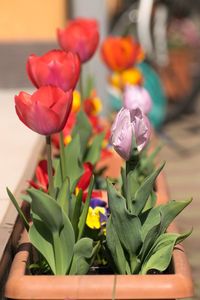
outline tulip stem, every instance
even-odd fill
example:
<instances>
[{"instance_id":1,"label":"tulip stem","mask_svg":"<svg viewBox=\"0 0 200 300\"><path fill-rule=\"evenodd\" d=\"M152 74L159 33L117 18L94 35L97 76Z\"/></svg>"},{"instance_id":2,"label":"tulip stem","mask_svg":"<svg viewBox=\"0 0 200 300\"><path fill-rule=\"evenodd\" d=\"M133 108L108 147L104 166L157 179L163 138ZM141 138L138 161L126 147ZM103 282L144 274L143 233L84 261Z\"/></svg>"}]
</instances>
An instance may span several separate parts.
<instances>
[{"instance_id":1,"label":"tulip stem","mask_svg":"<svg viewBox=\"0 0 200 300\"><path fill-rule=\"evenodd\" d=\"M49 182L48 191L49 195L54 198L54 191L53 174L52 160L51 143L51 136L46 136L46 143L47 157L47 161L48 177Z\"/></svg>"},{"instance_id":2,"label":"tulip stem","mask_svg":"<svg viewBox=\"0 0 200 300\"><path fill-rule=\"evenodd\" d=\"M65 153L64 138L63 131L61 131L60 134L60 154L61 168L61 172L63 181L65 180L66 176L66 164Z\"/></svg>"},{"instance_id":3,"label":"tulip stem","mask_svg":"<svg viewBox=\"0 0 200 300\"><path fill-rule=\"evenodd\" d=\"M132 157L130 160L126 161L126 177L128 176L129 172L134 170L136 167L139 161L139 156L135 156L134 159Z\"/></svg>"},{"instance_id":4,"label":"tulip stem","mask_svg":"<svg viewBox=\"0 0 200 300\"><path fill-rule=\"evenodd\" d=\"M83 72L83 68L82 66L82 70L81 70L79 83L80 89L81 98L81 102L83 102L84 96L84 87Z\"/></svg>"}]
</instances>

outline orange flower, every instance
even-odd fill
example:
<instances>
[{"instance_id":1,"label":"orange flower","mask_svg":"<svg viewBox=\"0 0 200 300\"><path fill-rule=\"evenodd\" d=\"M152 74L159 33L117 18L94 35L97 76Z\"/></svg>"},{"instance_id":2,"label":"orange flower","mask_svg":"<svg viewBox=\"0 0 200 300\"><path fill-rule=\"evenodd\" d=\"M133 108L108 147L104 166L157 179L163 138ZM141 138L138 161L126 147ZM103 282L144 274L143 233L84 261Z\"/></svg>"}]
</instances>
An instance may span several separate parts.
<instances>
[{"instance_id":1,"label":"orange flower","mask_svg":"<svg viewBox=\"0 0 200 300\"><path fill-rule=\"evenodd\" d=\"M133 64L137 62L137 60L140 56L141 49L138 43L131 38L133 37L107 37L109 38L105 39L102 45L101 50L101 55L103 59L106 64L111 70L118 71L122 71L133 66Z\"/></svg>"}]
</instances>

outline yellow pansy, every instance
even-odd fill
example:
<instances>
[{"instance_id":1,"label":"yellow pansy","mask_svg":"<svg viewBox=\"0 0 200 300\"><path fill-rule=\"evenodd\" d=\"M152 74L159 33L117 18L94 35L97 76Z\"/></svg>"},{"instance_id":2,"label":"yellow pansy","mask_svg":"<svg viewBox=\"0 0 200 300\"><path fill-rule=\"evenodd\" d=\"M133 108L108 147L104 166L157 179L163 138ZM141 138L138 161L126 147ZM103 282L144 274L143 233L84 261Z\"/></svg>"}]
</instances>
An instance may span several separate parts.
<instances>
[{"instance_id":1,"label":"yellow pansy","mask_svg":"<svg viewBox=\"0 0 200 300\"><path fill-rule=\"evenodd\" d=\"M98 206L94 208L90 207L89 208L87 217L86 222L87 226L91 228L92 229L100 229L102 224L101 221L100 213L101 214L106 215L106 209L104 207L100 207Z\"/></svg>"}]
</instances>

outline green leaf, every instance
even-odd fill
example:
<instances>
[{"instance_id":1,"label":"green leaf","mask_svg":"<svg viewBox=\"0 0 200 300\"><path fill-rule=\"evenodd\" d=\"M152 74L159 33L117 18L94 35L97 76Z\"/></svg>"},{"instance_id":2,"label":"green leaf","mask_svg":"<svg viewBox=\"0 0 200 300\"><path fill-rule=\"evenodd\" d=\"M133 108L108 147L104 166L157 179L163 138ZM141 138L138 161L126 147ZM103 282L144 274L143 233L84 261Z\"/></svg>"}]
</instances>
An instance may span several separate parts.
<instances>
[{"instance_id":1,"label":"green leaf","mask_svg":"<svg viewBox=\"0 0 200 300\"><path fill-rule=\"evenodd\" d=\"M102 132L101 133L96 135L93 140L91 145L90 145L86 156L84 160L87 162L89 162L94 165L99 161L102 147L102 143L106 133Z\"/></svg>"},{"instance_id":2,"label":"green leaf","mask_svg":"<svg viewBox=\"0 0 200 300\"><path fill-rule=\"evenodd\" d=\"M151 227L147 233L143 243L142 247L140 251L139 258L140 256L141 261L143 261L145 257L146 257L153 245L156 240L160 234L161 219L160 218L160 222L157 224Z\"/></svg>"},{"instance_id":3,"label":"green leaf","mask_svg":"<svg viewBox=\"0 0 200 300\"><path fill-rule=\"evenodd\" d=\"M79 192L77 196L76 197L75 196L73 200L75 203L73 211L73 214L71 220L75 235L77 241L78 233L78 225L81 213L81 209L83 204L82 201L82 197L83 193L82 190L79 190Z\"/></svg>"},{"instance_id":4,"label":"green leaf","mask_svg":"<svg viewBox=\"0 0 200 300\"><path fill-rule=\"evenodd\" d=\"M32 199L32 201L31 208L34 213L39 216L42 221L48 226L51 231L52 232L56 231L60 231L63 225L62 219L60 218L61 214L61 209L60 207L55 200L46 193L42 191L34 189L29 189L28 192Z\"/></svg>"},{"instance_id":5,"label":"green leaf","mask_svg":"<svg viewBox=\"0 0 200 300\"><path fill-rule=\"evenodd\" d=\"M87 216L90 203L91 196L94 184L94 176L92 176L90 182L87 195L86 200L84 205L83 210L80 217L78 225L79 232L78 237L78 241L81 238L84 232L85 227L86 223Z\"/></svg>"},{"instance_id":6,"label":"green leaf","mask_svg":"<svg viewBox=\"0 0 200 300\"><path fill-rule=\"evenodd\" d=\"M171 201L164 205L160 205L160 210L162 218L161 231L163 233L165 232L168 227L178 214L186 207L191 203L192 199L188 199L190 200L180 201Z\"/></svg>"},{"instance_id":7,"label":"green leaf","mask_svg":"<svg viewBox=\"0 0 200 300\"><path fill-rule=\"evenodd\" d=\"M139 219L136 215L131 214L126 208L126 202L125 198L118 193L112 184L108 179L107 181L108 201L111 214L112 218L112 222L117 233L120 241L122 245L127 251L132 258L137 252L140 246L142 241L141 236L141 223Z\"/></svg>"},{"instance_id":8,"label":"green leaf","mask_svg":"<svg viewBox=\"0 0 200 300\"><path fill-rule=\"evenodd\" d=\"M57 198L57 202L66 214L69 215L69 209L70 193L70 184L68 176L64 181L59 191Z\"/></svg>"},{"instance_id":9,"label":"green leaf","mask_svg":"<svg viewBox=\"0 0 200 300\"><path fill-rule=\"evenodd\" d=\"M73 254L73 250L75 239L73 229L68 217L64 212L56 201L47 194L43 192L36 190L32 189L28 191L32 198L31 206L33 219L33 228L31 233L30 238L34 245L41 253L45 258L49 264L52 268L52 271L56 274L60 274L64 275L69 268ZM54 257L54 265L52 259L52 254L49 256L46 249L47 243L43 242L47 240L53 249ZM44 232L43 226L46 230Z\"/></svg>"},{"instance_id":10,"label":"green leaf","mask_svg":"<svg viewBox=\"0 0 200 300\"><path fill-rule=\"evenodd\" d=\"M81 148L78 148L82 151L80 153L82 158L84 157L87 146L90 138L92 134L92 127L89 121L87 116L84 112L83 110L80 110L77 116L76 124L74 128L73 129L72 134L73 140L78 134L80 137L80 142Z\"/></svg>"},{"instance_id":11,"label":"green leaf","mask_svg":"<svg viewBox=\"0 0 200 300\"><path fill-rule=\"evenodd\" d=\"M7 193L9 197L16 209L27 231L29 231L29 224L25 216L18 203L16 199L9 189L7 188L6 187Z\"/></svg>"},{"instance_id":12,"label":"green leaf","mask_svg":"<svg viewBox=\"0 0 200 300\"><path fill-rule=\"evenodd\" d=\"M55 273L56 275L56 264L54 254L53 240L52 235L45 223L40 220L37 218L33 218L33 223L30 229L29 233L29 237L31 242L35 247L45 258L49 265L54 275Z\"/></svg>"},{"instance_id":13,"label":"green leaf","mask_svg":"<svg viewBox=\"0 0 200 300\"><path fill-rule=\"evenodd\" d=\"M86 91L85 96L84 98L86 99L90 97L91 93L94 88L95 84L95 79L93 75L89 74L86 79Z\"/></svg>"},{"instance_id":14,"label":"green leaf","mask_svg":"<svg viewBox=\"0 0 200 300\"><path fill-rule=\"evenodd\" d=\"M54 187L56 188L60 188L62 185L62 181L61 166L60 159L58 158L54 159L53 160L53 167L55 172L54 173L54 177L53 175L54 181Z\"/></svg>"},{"instance_id":15,"label":"green leaf","mask_svg":"<svg viewBox=\"0 0 200 300\"><path fill-rule=\"evenodd\" d=\"M146 153L145 152L145 157L140 160L141 165L140 167L142 171L145 169L151 170L152 168L153 170L154 165L154 161L156 157L162 148L162 145L158 145L150 155Z\"/></svg>"},{"instance_id":16,"label":"green leaf","mask_svg":"<svg viewBox=\"0 0 200 300\"><path fill-rule=\"evenodd\" d=\"M74 183L80 178L83 173L83 168L81 164L81 151L82 145L80 142L80 138L78 133L72 140L65 148L65 156L67 165L66 166L66 176L69 178L70 182L70 187L71 191L73 186L74 189Z\"/></svg>"},{"instance_id":17,"label":"green leaf","mask_svg":"<svg viewBox=\"0 0 200 300\"><path fill-rule=\"evenodd\" d=\"M165 270L169 265L172 257L172 253L175 245L183 240L190 235L191 232L189 232L184 234L172 233L165 233L159 236L154 246L148 255L147 255L143 265L142 264L141 274L146 274L149 270L154 269L155 269L161 272Z\"/></svg>"},{"instance_id":18,"label":"green leaf","mask_svg":"<svg viewBox=\"0 0 200 300\"><path fill-rule=\"evenodd\" d=\"M111 215L107 221L106 228L106 237L107 245L110 251L114 262L116 266L119 273L120 274L124 274L128 273L125 271L129 270L130 270L130 266L126 269L126 265L129 265L126 259L123 248L121 244L118 236L116 230L115 232L115 228L112 223L112 217ZM131 271L129 271L128 274L131 274Z\"/></svg>"},{"instance_id":19,"label":"green leaf","mask_svg":"<svg viewBox=\"0 0 200 300\"><path fill-rule=\"evenodd\" d=\"M160 207L159 206L154 208L149 210L150 211L146 211L139 217L141 217L145 214L146 216L145 221L143 223L141 232L142 238L143 242L144 241L148 233L152 228L156 226L160 223L161 219Z\"/></svg>"},{"instance_id":20,"label":"green leaf","mask_svg":"<svg viewBox=\"0 0 200 300\"><path fill-rule=\"evenodd\" d=\"M78 240L74 247L74 254L71 265L69 274L72 275L82 275L87 274L88 271L90 267L92 259L95 253L93 246L93 240L89 238L83 238L79 240ZM96 250L98 245L97 245L95 250Z\"/></svg>"},{"instance_id":21,"label":"green leaf","mask_svg":"<svg viewBox=\"0 0 200 300\"><path fill-rule=\"evenodd\" d=\"M149 176L145 179L145 181L141 184L140 188L136 191L135 196L132 201L133 206L135 211L137 215L142 211L153 189L154 184L157 177L163 168L164 166L164 164L163 164L155 171Z\"/></svg>"}]
</instances>

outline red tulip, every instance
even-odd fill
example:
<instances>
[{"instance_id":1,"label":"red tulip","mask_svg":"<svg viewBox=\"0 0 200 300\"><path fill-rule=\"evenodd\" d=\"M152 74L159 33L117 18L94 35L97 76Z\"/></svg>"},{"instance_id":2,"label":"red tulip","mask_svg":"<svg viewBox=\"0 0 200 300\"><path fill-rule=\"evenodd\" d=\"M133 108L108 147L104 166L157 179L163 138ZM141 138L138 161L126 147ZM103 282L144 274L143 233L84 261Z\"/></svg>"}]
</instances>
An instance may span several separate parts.
<instances>
[{"instance_id":1,"label":"red tulip","mask_svg":"<svg viewBox=\"0 0 200 300\"><path fill-rule=\"evenodd\" d=\"M45 135L49 135L61 131L64 127L68 118L69 114L71 110L72 102L72 91L65 92L59 88L50 86L45 86L40 88L32 95L25 92L20 92L18 96L15 96L15 104L16 112L20 120L28 127L34 131L40 134Z\"/></svg>"},{"instance_id":2,"label":"red tulip","mask_svg":"<svg viewBox=\"0 0 200 300\"><path fill-rule=\"evenodd\" d=\"M101 49L101 54L102 58L106 64L111 70L118 71L122 71L126 69L131 67L139 58L141 50L141 49L138 43L134 41L131 37L108 37L103 43Z\"/></svg>"},{"instance_id":3,"label":"red tulip","mask_svg":"<svg viewBox=\"0 0 200 300\"><path fill-rule=\"evenodd\" d=\"M63 49L66 51L70 51L74 52L78 54L82 63L88 61L93 55L97 47L99 40L99 36L98 25L96 20L92 19L76 18L78 19L68 22L67 27L64 29L58 29L58 40L61 47Z\"/></svg>"},{"instance_id":4,"label":"red tulip","mask_svg":"<svg viewBox=\"0 0 200 300\"><path fill-rule=\"evenodd\" d=\"M78 188L84 190L86 190L88 188L92 174L93 174L93 165L90 163L88 162L83 164L84 169L84 173L83 174L79 180L78 184L77 185Z\"/></svg>"},{"instance_id":5,"label":"red tulip","mask_svg":"<svg viewBox=\"0 0 200 300\"><path fill-rule=\"evenodd\" d=\"M49 183L48 179L47 164L47 160L41 160L36 168L35 177L37 182L35 182L32 180L29 181L29 184L33 187L37 189L41 189L46 192L47 192L48 188L48 183Z\"/></svg>"},{"instance_id":6,"label":"red tulip","mask_svg":"<svg viewBox=\"0 0 200 300\"><path fill-rule=\"evenodd\" d=\"M67 121L63 129L63 135L65 140L66 138L71 136L71 133L74 126L76 122L76 115L72 110ZM60 145L60 140L59 142L60 137L58 133L52 135L52 142L57 149L59 149ZM64 142L65 144L65 141Z\"/></svg>"},{"instance_id":7,"label":"red tulip","mask_svg":"<svg viewBox=\"0 0 200 300\"><path fill-rule=\"evenodd\" d=\"M33 55L29 56L27 63L27 71L30 79L37 88L46 85L51 85L56 86L66 91L70 89L74 89L79 78L80 70L80 62L79 58L77 54L71 52L67 52L60 50L52 50L40 57L33 54Z\"/></svg>"}]
</instances>

